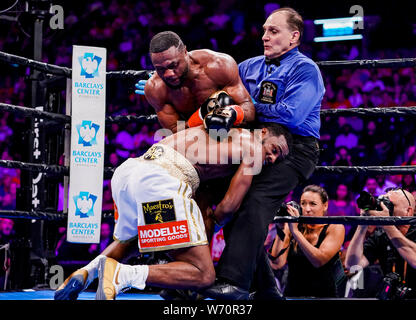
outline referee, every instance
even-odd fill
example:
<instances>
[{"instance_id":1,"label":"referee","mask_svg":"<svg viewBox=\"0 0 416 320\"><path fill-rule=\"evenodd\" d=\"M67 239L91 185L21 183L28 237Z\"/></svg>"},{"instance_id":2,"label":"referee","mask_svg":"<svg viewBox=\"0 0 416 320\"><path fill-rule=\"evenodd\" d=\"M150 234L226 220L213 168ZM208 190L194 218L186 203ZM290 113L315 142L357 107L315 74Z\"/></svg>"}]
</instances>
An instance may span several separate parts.
<instances>
[{"instance_id":1,"label":"referee","mask_svg":"<svg viewBox=\"0 0 416 320\"><path fill-rule=\"evenodd\" d=\"M303 19L294 9L285 7L272 12L263 26L264 34L262 38L264 47L264 55L248 59L239 65L240 77L255 103L257 122L275 122L287 127L293 136L293 146L288 158L269 167L264 167L261 173L253 178L252 185L241 206L232 219L224 228L224 235L226 244L217 268L217 280L213 286L204 291L204 295L215 299L244 300L249 298L250 289L257 283L256 293L251 296L255 299L279 299L283 298L276 285L263 245L267 235L268 227L286 196L301 182L309 178L315 169L319 156L320 107L325 90L323 81L318 66L298 50L303 30Z\"/></svg>"}]
</instances>

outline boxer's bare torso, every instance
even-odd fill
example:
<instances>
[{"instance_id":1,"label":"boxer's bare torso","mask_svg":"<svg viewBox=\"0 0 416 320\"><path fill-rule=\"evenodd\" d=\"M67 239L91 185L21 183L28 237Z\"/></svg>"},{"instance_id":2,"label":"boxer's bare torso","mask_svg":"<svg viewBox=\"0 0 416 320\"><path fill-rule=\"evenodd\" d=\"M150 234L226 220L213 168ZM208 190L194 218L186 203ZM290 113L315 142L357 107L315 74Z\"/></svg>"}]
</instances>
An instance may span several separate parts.
<instances>
[{"instance_id":1,"label":"boxer's bare torso","mask_svg":"<svg viewBox=\"0 0 416 320\"><path fill-rule=\"evenodd\" d=\"M254 120L254 108L249 95L239 77L237 65L233 58L228 55L205 49L180 53L172 46L170 49L160 53L151 54L156 72L147 82L145 88L145 94L148 101L155 109L162 126L176 132L176 121L181 120L187 120L210 95L220 90L224 90L244 109L246 122Z\"/></svg>"},{"instance_id":2,"label":"boxer's bare torso","mask_svg":"<svg viewBox=\"0 0 416 320\"><path fill-rule=\"evenodd\" d=\"M253 133L245 129L232 129L228 137L219 142L210 137L201 126L200 127L190 128L167 137L158 143L168 145L187 158L194 166L197 170L201 181L228 176L235 172L241 163L245 161L243 165L249 167L253 165L248 162L255 161L260 164L263 162L264 156L260 137L255 138ZM258 158L254 159L257 153Z\"/></svg>"}]
</instances>

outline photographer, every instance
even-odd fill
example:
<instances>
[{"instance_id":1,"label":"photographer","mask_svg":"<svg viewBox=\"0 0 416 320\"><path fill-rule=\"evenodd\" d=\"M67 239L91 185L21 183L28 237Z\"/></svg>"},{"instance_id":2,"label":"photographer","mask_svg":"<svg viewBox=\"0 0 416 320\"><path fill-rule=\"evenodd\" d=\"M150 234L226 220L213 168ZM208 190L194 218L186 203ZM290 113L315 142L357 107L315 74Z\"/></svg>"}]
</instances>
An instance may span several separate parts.
<instances>
[{"instance_id":1,"label":"photographer","mask_svg":"<svg viewBox=\"0 0 416 320\"><path fill-rule=\"evenodd\" d=\"M345 264L347 268L359 265L364 268L378 260L385 277L378 297L381 299L395 299L400 296L406 298L415 297L416 285L416 227L408 225L400 225L396 226L390 225L382 226L375 231L371 236L365 239L365 236L368 226L364 225L359 225L351 241L347 251ZM409 192L400 188L396 188L388 191L378 199L376 210L369 210L361 209L360 215L377 216L382 217L391 215L394 216L409 217L414 215L415 207L415 200ZM404 293L399 293L397 289L403 288L403 285L414 289L409 292ZM359 208L365 208L365 206L359 204Z\"/></svg>"},{"instance_id":2,"label":"photographer","mask_svg":"<svg viewBox=\"0 0 416 320\"><path fill-rule=\"evenodd\" d=\"M320 297L338 297L340 290L338 286L345 278L341 261L339 257L339 253L344 240L345 232L344 226L335 224L329 225L299 225L295 223L285 223L283 229L285 236L283 241L276 236L269 258L273 269L279 270L288 265L288 279L284 292L286 296L293 297L307 296ZM324 188L314 185L304 187L301 197L299 210L289 202L287 206L287 213L293 216L299 216L300 212L305 216L325 216L328 206L328 196Z\"/></svg>"}]
</instances>

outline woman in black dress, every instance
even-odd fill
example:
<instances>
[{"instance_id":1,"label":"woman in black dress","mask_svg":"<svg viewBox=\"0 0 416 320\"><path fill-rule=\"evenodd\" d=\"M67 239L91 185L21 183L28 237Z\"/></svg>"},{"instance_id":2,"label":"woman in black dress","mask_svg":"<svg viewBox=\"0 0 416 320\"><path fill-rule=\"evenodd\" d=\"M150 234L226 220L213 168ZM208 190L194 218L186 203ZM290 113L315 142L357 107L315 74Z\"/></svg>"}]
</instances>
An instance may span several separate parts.
<instances>
[{"instance_id":1,"label":"woman in black dress","mask_svg":"<svg viewBox=\"0 0 416 320\"><path fill-rule=\"evenodd\" d=\"M345 276L339 253L344 240L345 232L344 226L339 224L323 225L299 225L295 223L284 223L283 229L285 236L283 241L277 236L271 250L271 264L273 269L278 270L288 266L288 274L284 292L287 297L335 297L342 296L341 286L345 280ZM300 204L303 216L325 216L328 206L328 195L324 189L315 185L310 185L304 188L301 197ZM292 216L299 216L299 211L292 206L288 205L288 213Z\"/></svg>"}]
</instances>

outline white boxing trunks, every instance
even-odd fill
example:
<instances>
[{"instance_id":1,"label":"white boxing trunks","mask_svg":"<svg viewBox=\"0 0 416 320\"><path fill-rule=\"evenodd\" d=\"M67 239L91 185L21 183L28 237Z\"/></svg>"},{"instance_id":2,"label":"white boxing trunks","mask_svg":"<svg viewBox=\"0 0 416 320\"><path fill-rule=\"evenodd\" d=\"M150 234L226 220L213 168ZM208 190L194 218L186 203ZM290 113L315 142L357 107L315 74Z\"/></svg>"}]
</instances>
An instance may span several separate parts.
<instances>
[{"instance_id":1,"label":"white boxing trunks","mask_svg":"<svg viewBox=\"0 0 416 320\"><path fill-rule=\"evenodd\" d=\"M169 146L161 144L155 144L141 157L128 159L116 169L111 180L112 195L115 203L115 221L114 238L122 242L132 241L137 238L140 252L147 252L180 248L208 244L205 228L201 212L196 203L191 197L199 185L199 178L195 169L187 159Z\"/></svg>"}]
</instances>

